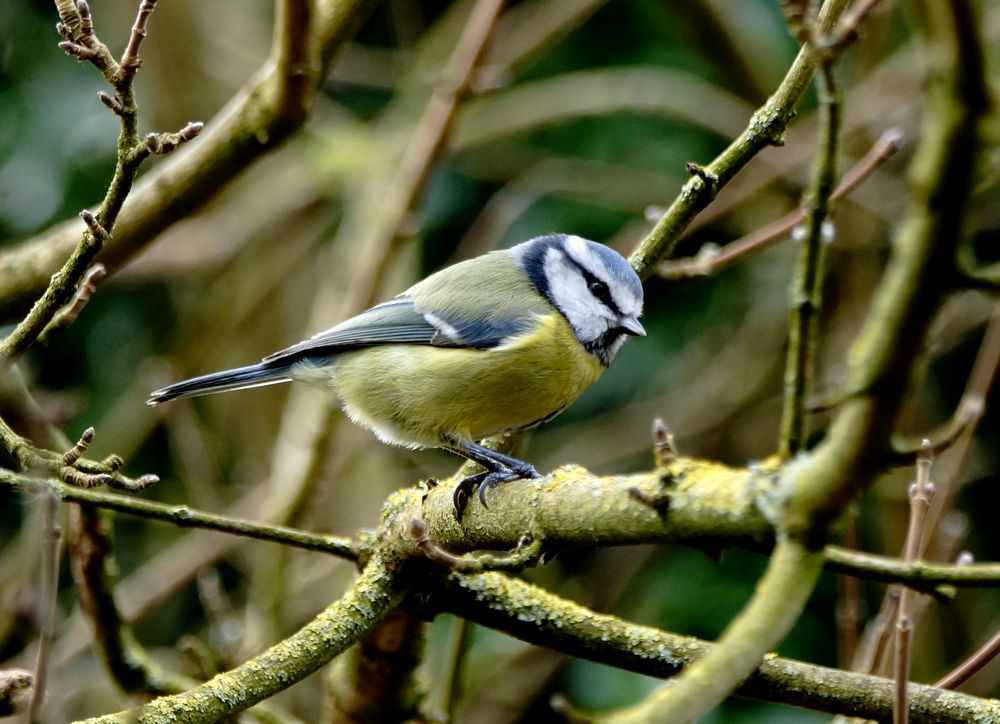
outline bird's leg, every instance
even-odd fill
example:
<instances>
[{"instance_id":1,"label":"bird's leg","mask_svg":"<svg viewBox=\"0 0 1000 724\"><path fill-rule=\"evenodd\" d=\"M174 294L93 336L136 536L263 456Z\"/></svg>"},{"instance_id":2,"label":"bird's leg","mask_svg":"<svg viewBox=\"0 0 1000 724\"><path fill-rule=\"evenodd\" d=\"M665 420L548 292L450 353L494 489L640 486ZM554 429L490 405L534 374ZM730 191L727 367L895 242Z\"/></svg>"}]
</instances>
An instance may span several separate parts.
<instances>
[{"instance_id":1,"label":"bird's leg","mask_svg":"<svg viewBox=\"0 0 1000 724\"><path fill-rule=\"evenodd\" d=\"M479 497L484 507L488 507L485 491L502 483L520 479L542 477L531 464L495 451L470 441L457 438L452 438L447 441L449 450L482 466L485 472L475 474L464 479L457 486L454 495L456 519L460 521L469 497L478 486Z\"/></svg>"}]
</instances>

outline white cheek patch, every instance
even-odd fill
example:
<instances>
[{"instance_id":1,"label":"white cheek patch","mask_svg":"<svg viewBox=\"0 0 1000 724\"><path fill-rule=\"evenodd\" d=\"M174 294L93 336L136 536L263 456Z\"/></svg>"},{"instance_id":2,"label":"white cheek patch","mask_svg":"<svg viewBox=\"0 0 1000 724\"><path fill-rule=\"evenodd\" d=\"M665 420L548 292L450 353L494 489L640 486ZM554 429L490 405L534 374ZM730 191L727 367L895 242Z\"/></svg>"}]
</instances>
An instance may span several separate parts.
<instances>
[{"instance_id":1,"label":"white cheek patch","mask_svg":"<svg viewBox=\"0 0 1000 724\"><path fill-rule=\"evenodd\" d=\"M558 249L552 248L546 252L543 262L543 268L549 287L549 292L555 304L566 317L579 339L586 342L596 340L609 328L608 311L590 292L585 279L578 269L566 260Z\"/></svg>"},{"instance_id":2,"label":"white cheek patch","mask_svg":"<svg viewBox=\"0 0 1000 724\"><path fill-rule=\"evenodd\" d=\"M625 284L614 284L609 277L609 271L601 258L594 253L591 243L578 236L567 236L566 241L566 250L572 258L596 277L609 283L612 298L619 310L626 316L640 316L642 309L642 300L633 294L631 288Z\"/></svg>"}]
</instances>

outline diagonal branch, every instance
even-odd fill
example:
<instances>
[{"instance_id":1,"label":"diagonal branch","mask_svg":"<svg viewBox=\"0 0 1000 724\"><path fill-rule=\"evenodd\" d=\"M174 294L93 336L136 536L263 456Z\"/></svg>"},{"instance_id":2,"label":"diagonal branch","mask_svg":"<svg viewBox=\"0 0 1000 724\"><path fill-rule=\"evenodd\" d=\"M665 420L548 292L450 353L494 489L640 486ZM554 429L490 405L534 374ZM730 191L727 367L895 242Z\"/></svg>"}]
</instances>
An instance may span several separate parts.
<instances>
[{"instance_id":1,"label":"diagonal branch","mask_svg":"<svg viewBox=\"0 0 1000 724\"><path fill-rule=\"evenodd\" d=\"M294 634L232 670L219 674L204 684L180 694L159 698L140 708L86 720L91 724L111 724L117 722L151 722L182 721L193 724L218 721L240 712L303 679L316 671L356 642L395 607L401 598L396 564L376 555L367 564L357 580L345 594Z\"/></svg>"},{"instance_id":2,"label":"diagonal branch","mask_svg":"<svg viewBox=\"0 0 1000 724\"><path fill-rule=\"evenodd\" d=\"M754 115L745 132L703 169L704 173L692 176L649 234L630 258L630 262L641 278L645 279L653 273L657 264L670 257L685 228L715 197L718 193L752 158L769 145L780 145L786 127L794 114L795 108L809 86L815 67L815 62L809 49L803 47L777 90ZM827 0L821 9L817 29L822 35L831 32L849 4L848 0Z\"/></svg>"},{"instance_id":3,"label":"diagonal branch","mask_svg":"<svg viewBox=\"0 0 1000 724\"><path fill-rule=\"evenodd\" d=\"M198 143L169 158L143 177L123 205L114 234L103 251L102 261L112 275L164 229L203 205L251 162L278 146L305 121L316 87L345 41L351 38L375 4L373 0L325 0L316 4L315 35L304 48L292 40L301 29L296 23L311 17L307 13L279 10L279 20L288 17L288 23L281 24L269 60L210 122ZM78 235L74 223L64 223L0 254L0 318L10 317L25 310L45 287L51 275L74 249ZM318 54L318 60L312 60L310 53Z\"/></svg>"},{"instance_id":4,"label":"diagonal branch","mask_svg":"<svg viewBox=\"0 0 1000 724\"><path fill-rule=\"evenodd\" d=\"M94 214L87 210L81 212L86 228L75 244L64 251L65 261L52 277L25 317L0 344L0 370L18 360L35 342L62 307L70 302L88 269L109 240L119 213L130 191L140 165L150 153L166 153L196 136L201 129L201 123L188 124L183 130L164 139L158 134L150 134L144 143L138 139L138 116L133 88L134 75L140 64L138 52L141 41L145 36L149 16L155 6L155 0L142 0L129 43L120 64L114 61L108 49L95 35L89 8L85 0L78 0L77 7L80 23L78 32L60 22L58 30L65 40L59 46L70 55L90 62L101 71L107 81L115 90L114 99L104 94L100 99L119 116L120 126L117 142L116 166L103 200Z\"/></svg>"},{"instance_id":5,"label":"diagonal branch","mask_svg":"<svg viewBox=\"0 0 1000 724\"><path fill-rule=\"evenodd\" d=\"M498 573L449 576L447 587L432 600L446 611L536 645L546 647L573 656L651 676L669 678L715 649L714 644L624 621L612 615L598 613L514 577ZM735 692L740 696L881 721L892 720L893 688L891 680L768 656ZM1000 716L1000 701L957 695L927 686L911 685L911 721L927 724L944 721L992 721Z\"/></svg>"}]
</instances>

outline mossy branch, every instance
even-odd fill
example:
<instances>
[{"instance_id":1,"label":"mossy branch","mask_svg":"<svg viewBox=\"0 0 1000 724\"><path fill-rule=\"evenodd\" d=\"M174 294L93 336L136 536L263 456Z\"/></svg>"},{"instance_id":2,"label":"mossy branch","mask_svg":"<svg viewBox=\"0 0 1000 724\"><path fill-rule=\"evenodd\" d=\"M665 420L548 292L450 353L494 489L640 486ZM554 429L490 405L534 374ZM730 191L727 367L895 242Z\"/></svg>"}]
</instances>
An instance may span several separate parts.
<instances>
[{"instance_id":1,"label":"mossy branch","mask_svg":"<svg viewBox=\"0 0 1000 724\"><path fill-rule=\"evenodd\" d=\"M556 518L579 491L601 491L601 500L594 500L594 507L604 510L602 540L609 545L661 540L684 541L713 551L730 544L763 549L770 539L769 525L754 501L768 496L769 474L759 469L743 470L680 457L668 477L654 472L629 476L595 477L578 467L555 472L563 482L549 488L544 478L533 505L551 507L553 512L536 517L518 507L518 496L535 484L525 481L508 484L510 498L500 489L489 511L511 510L516 514L483 529L490 512L470 512L465 529L455 526L447 488L443 486L421 506L408 510L408 515L421 515L422 535L453 556L468 551L479 552L487 548L516 551L515 564L532 565L541 553L567 545L586 545L589 541L580 532L570 533L567 525L549 525L549 532L562 530L559 536L533 541L532 546L523 546L524 526ZM355 561L370 547L370 536L358 539L314 532L121 495L82 489L0 470L0 484L29 494L50 488L62 499L181 527L210 530L323 553ZM933 593L943 586L966 587L1000 587L1000 563L936 564L922 561L904 562L899 559L829 546L825 549L826 569L878 582L904 583L917 590ZM479 566L484 570L494 567L510 567L511 559L505 557ZM625 518L618 518L624 509L616 507L629 500L641 502ZM433 538L427 528L427 520L434 521ZM662 514L673 526L664 528ZM635 528L634 533L624 533L624 528Z\"/></svg>"},{"instance_id":2,"label":"mossy branch","mask_svg":"<svg viewBox=\"0 0 1000 724\"><path fill-rule=\"evenodd\" d=\"M981 44L972 8L966 1L915 3L913 16L919 20L927 42L929 68L926 121L911 167L912 203L902 222L887 267L875 294L868 314L851 349L845 386L848 396L839 409L824 441L801 465L791 466L789 481L793 489L786 520L788 530L822 539L854 498L871 483L889 444L908 384L911 365L921 351L924 334L943 294L954 280L955 260L979 144L978 127L987 110L987 96L983 72Z\"/></svg>"},{"instance_id":3,"label":"mossy branch","mask_svg":"<svg viewBox=\"0 0 1000 724\"><path fill-rule=\"evenodd\" d=\"M746 130L719 155L686 183L680 193L629 259L639 276L644 279L654 273L657 264L671 256L681 234L698 213L712 201L721 189L753 158L766 147L781 144L785 130L799 101L807 90L816 66L814 57L809 49L803 47L776 91L753 116ZM819 33L830 33L850 3L846 0L829 0L823 4L817 23Z\"/></svg>"},{"instance_id":4,"label":"mossy branch","mask_svg":"<svg viewBox=\"0 0 1000 724\"><path fill-rule=\"evenodd\" d=\"M525 641L573 656L651 676L670 677L716 649L711 643L623 621L615 616L598 613L518 579L498 572L472 575L452 574L445 590L439 592L432 600L451 613L490 628L502 631ZM893 682L886 679L808 664L768 655L735 693L747 697L884 722L892 719ZM946 692L928 686L910 685L911 721L925 723L948 721L994 721L1000 719L1000 701Z\"/></svg>"},{"instance_id":5,"label":"mossy branch","mask_svg":"<svg viewBox=\"0 0 1000 724\"><path fill-rule=\"evenodd\" d=\"M149 134L143 142L138 138L138 114L133 87L135 74L141 64L138 54L141 43L145 37L149 18L155 6L155 0L141 0L129 42L119 62L115 60L106 46L95 34L89 7L84 0L77 0L75 17L67 24L59 23L56 27L64 40L59 45L68 55L93 63L116 92L113 97L103 92L100 96L103 103L118 116L120 124L114 173L103 200L94 214L85 209L81 214L86 227L73 247L66 249L63 255L68 257L46 286L25 317L0 344L0 368L12 364L30 348L62 308L72 300L81 281L96 257L107 244L125 200L130 192L140 165L151 153L166 154L199 134L202 124L194 122L175 134ZM62 14L69 17L70 13L64 8Z\"/></svg>"},{"instance_id":6,"label":"mossy branch","mask_svg":"<svg viewBox=\"0 0 1000 724\"><path fill-rule=\"evenodd\" d=\"M294 634L232 670L219 674L206 683L182 693L156 699L140 708L86 720L91 724L107 724L133 722L148 724L182 721L191 723L214 722L224 719L274 695L316 671L359 640L395 607L402 597L398 580L398 562L376 555L366 565L359 577L344 595Z\"/></svg>"},{"instance_id":7,"label":"mossy branch","mask_svg":"<svg viewBox=\"0 0 1000 724\"><path fill-rule=\"evenodd\" d=\"M775 469L739 470L701 461L667 458L665 468L641 475L597 479L579 468L565 468L540 481L513 482L494 491L488 512L473 502L462 527L455 523L450 489L443 485L428 491L409 489L396 492L387 503L379 531L360 546L335 545L326 550L377 559L384 548L402 552L397 555L418 561L425 555L411 531L413 519L421 517L426 533L455 553L485 548L512 549L529 529L548 551L574 545L630 543L672 540L690 542L716 549L731 542L757 548L768 544L772 526L760 509L774 493ZM46 483L18 475L14 481L24 490L52 485L70 497L132 513L141 510L168 521L172 510L185 523L246 532L245 522L230 529L196 511ZM802 696L801 703L811 706L828 694L826 681L816 689L815 671L793 664L764 690L752 683L739 693L781 701ZM918 564L904 565L898 561L867 561L848 556L846 565L858 570L878 564L876 576L908 576L934 584L950 576L981 584L1000 585L995 564L969 576L956 566L927 571ZM857 675L821 672L834 679L836 711L879 711L882 681L851 678ZM550 595L533 589L530 596L511 595L505 604L496 603L492 616L507 616L507 623L489 623L505 630L531 619L521 615L524 605L556 618L562 614ZM625 668L636 668L645 655L634 653L631 638L620 651L614 647L622 641L615 631L631 631L631 624L587 612L603 625L612 622L607 645L589 656L619 666L623 658L633 661ZM251 525L254 536L323 551L323 537L282 528L279 532ZM569 640L588 635L589 625L577 606L572 622L558 625ZM435 562L424 561L418 591L425 585L437 591L442 579L433 573L450 574ZM992 703L965 697L958 701L970 711L981 711ZM257 681L252 667L226 680L227 687L236 681ZM861 682L874 700L853 698L845 694ZM656 646L687 640L657 631ZM392 583L394 595L402 595L414 578ZM582 505L590 523L585 529L573 511ZM441 604L432 594L432 603L452 611L450 592ZM452 579L467 581L510 579L485 579L451 573ZM915 706L925 706L927 700L917 695ZM685 665L697 658L695 654L675 665ZM0 482L11 482L9 474L0 474ZM576 654L572 646L555 648ZM844 556L831 555L844 566ZM197 698L176 705L187 707ZM306 664L292 663L296 671ZM284 540L285 531L295 534ZM651 663L663 667L662 659Z\"/></svg>"},{"instance_id":8,"label":"mossy branch","mask_svg":"<svg viewBox=\"0 0 1000 724\"><path fill-rule=\"evenodd\" d=\"M314 4L293 0L279 4L277 28L270 58L237 95L210 121L198 144L189 145L144 176L123 204L112 236L103 250L101 260L112 275L164 229L206 203L252 161L280 145L305 119L317 86L345 41L351 38L375 4L372 0L325 0ZM45 288L51 275L72 252L79 235L75 223L64 223L0 254L0 319L21 313Z\"/></svg>"}]
</instances>

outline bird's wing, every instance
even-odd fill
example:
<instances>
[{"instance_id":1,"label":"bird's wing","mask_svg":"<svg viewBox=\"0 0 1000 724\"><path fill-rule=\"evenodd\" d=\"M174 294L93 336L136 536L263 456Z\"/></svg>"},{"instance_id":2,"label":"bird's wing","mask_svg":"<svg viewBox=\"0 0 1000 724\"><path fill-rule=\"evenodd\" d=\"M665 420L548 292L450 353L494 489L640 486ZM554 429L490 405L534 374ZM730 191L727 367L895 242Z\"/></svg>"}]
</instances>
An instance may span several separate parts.
<instances>
[{"instance_id":1,"label":"bird's wing","mask_svg":"<svg viewBox=\"0 0 1000 724\"><path fill-rule=\"evenodd\" d=\"M335 354L361 348L390 344L404 344L484 348L497 346L511 336L525 330L530 325L528 320L499 320L484 314L475 318L467 318L446 312L438 314L420 309L411 298L401 296L372 308L304 341L265 357L262 361L266 366L308 357Z\"/></svg>"}]
</instances>

